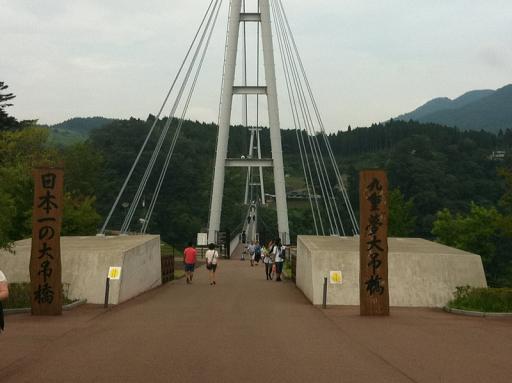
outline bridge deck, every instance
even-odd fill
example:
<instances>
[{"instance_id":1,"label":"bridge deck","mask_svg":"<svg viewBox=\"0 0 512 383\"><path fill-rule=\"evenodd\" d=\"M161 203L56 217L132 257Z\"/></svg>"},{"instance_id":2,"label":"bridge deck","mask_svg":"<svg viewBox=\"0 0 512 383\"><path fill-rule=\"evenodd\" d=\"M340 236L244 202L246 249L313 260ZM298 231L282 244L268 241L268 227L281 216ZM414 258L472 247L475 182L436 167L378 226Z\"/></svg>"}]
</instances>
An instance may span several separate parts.
<instances>
[{"instance_id":1,"label":"bridge deck","mask_svg":"<svg viewBox=\"0 0 512 383\"><path fill-rule=\"evenodd\" d=\"M6 332L0 335L0 381L99 382L123 381L172 382L380 382L464 382L468 381L507 382L512 374L512 329L512 320L459 317L428 309L394 309L390 318L360 318L355 307L321 310L312 306L291 282L276 283L265 280L263 265L250 267L248 261L230 260L219 264L217 287L209 286L205 268L197 270L193 285L186 285L184 279L170 283L107 311L97 306L85 305L56 318L33 318L28 315L7 316Z\"/></svg>"}]
</instances>

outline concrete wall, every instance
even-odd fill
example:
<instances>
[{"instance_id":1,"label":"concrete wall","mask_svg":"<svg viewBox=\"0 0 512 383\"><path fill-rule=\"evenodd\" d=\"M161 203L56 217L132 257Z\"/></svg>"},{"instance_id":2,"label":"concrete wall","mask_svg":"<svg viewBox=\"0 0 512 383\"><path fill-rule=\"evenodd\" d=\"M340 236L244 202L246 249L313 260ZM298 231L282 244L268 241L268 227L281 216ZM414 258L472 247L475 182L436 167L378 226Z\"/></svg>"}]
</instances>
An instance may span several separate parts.
<instances>
[{"instance_id":1,"label":"concrete wall","mask_svg":"<svg viewBox=\"0 0 512 383\"><path fill-rule=\"evenodd\" d=\"M110 303L115 304L122 302L161 284L160 236L146 235L142 236L73 237L61 237L62 280L64 288L68 290L68 297L74 299L86 299L90 303L95 303L99 304L104 302L105 283L109 266L122 266L121 280L110 282ZM0 268L6 275L9 282L26 282L30 281L29 272L29 266L31 246L31 239L15 242L15 254L0 250Z\"/></svg>"},{"instance_id":2,"label":"concrete wall","mask_svg":"<svg viewBox=\"0 0 512 383\"><path fill-rule=\"evenodd\" d=\"M480 256L418 238L389 238L389 286L391 306L443 307L451 298L457 286L468 285L479 287L486 287L486 280ZM323 279L332 270L342 270L343 281L341 285L329 284L327 305L359 305L359 238L349 237L329 237L299 236L297 250L297 285L313 304L322 304Z\"/></svg>"}]
</instances>

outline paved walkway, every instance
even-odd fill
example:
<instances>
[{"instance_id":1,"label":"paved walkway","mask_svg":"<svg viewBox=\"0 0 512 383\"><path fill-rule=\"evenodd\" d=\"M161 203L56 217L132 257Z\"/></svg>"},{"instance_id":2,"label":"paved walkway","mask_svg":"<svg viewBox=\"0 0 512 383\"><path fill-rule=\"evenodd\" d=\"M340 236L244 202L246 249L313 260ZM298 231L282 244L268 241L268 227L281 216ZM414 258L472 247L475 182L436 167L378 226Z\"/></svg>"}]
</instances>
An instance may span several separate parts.
<instances>
[{"instance_id":1,"label":"paved walkway","mask_svg":"<svg viewBox=\"0 0 512 383\"><path fill-rule=\"evenodd\" d=\"M209 286L205 268L198 269L192 285L186 285L184 279L170 283L109 310L93 305L83 306L56 318L33 318L26 314L7 317L7 331L0 336L0 382L323 382L510 382L512 375L512 320L460 317L429 309L393 309L390 318L362 318L355 307L323 309L313 307L291 282L276 283L265 280L263 265L251 268L248 261L223 261L218 268L218 286Z\"/></svg>"}]
</instances>

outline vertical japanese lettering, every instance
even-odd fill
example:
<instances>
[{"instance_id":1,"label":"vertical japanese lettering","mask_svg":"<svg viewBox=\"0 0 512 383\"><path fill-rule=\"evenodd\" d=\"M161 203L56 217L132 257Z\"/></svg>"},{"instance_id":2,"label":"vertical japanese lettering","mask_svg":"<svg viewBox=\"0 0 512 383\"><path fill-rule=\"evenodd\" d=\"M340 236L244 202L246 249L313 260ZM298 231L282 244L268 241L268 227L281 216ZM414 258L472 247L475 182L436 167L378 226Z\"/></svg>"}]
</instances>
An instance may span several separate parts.
<instances>
[{"instance_id":1,"label":"vertical japanese lettering","mask_svg":"<svg viewBox=\"0 0 512 383\"><path fill-rule=\"evenodd\" d=\"M60 252L60 238L62 211L63 185L63 169L52 168L34 169L34 194L32 250L30 269L32 292L32 314L37 315L57 315L61 313L62 299L61 267Z\"/></svg>"},{"instance_id":2,"label":"vertical japanese lettering","mask_svg":"<svg viewBox=\"0 0 512 383\"><path fill-rule=\"evenodd\" d=\"M363 171L360 175L360 206L361 218L360 257L360 289L361 315L389 315L389 297L387 277L387 181L385 173L381 171Z\"/></svg>"}]
</instances>

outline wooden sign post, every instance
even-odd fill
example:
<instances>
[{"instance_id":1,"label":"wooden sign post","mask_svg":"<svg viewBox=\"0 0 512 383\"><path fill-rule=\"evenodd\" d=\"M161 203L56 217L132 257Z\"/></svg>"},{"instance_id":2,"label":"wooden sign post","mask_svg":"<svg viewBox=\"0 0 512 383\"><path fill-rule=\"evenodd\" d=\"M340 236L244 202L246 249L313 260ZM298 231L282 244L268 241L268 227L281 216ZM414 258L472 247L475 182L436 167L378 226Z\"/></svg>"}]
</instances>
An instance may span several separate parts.
<instances>
[{"instance_id":1,"label":"wooden sign post","mask_svg":"<svg viewBox=\"0 0 512 383\"><path fill-rule=\"evenodd\" d=\"M60 315L62 311L62 291L60 245L60 239L63 210L63 168L37 168L33 170L34 184L34 195L32 243L30 265L30 273L32 297L31 302L33 315Z\"/></svg>"},{"instance_id":2,"label":"wooden sign post","mask_svg":"<svg viewBox=\"0 0 512 383\"><path fill-rule=\"evenodd\" d=\"M360 239L360 315L389 315L388 258L387 230L388 226L388 186L386 172L378 170L369 170L360 172L360 226L361 230Z\"/></svg>"}]
</instances>

